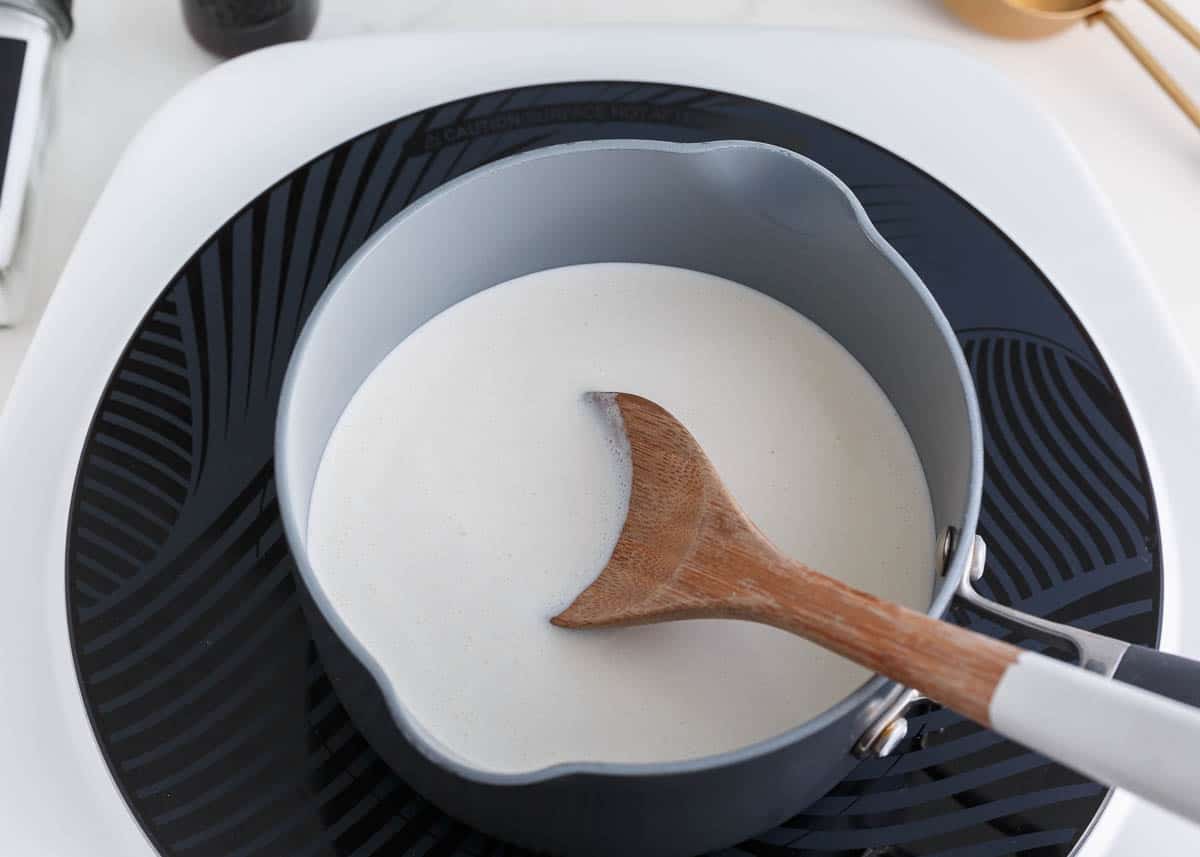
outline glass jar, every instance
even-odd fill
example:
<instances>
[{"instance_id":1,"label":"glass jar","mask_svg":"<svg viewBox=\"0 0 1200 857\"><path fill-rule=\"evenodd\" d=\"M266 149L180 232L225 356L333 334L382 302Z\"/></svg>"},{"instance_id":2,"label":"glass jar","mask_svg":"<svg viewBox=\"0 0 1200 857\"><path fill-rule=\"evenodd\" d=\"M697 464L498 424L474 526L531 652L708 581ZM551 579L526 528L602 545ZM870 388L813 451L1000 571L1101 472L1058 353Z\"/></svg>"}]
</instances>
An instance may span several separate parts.
<instances>
[{"instance_id":1,"label":"glass jar","mask_svg":"<svg viewBox=\"0 0 1200 857\"><path fill-rule=\"evenodd\" d=\"M34 267L29 248L35 210L34 196L38 187L54 95L55 62L61 45L72 33L71 0L0 0L0 326L15 324L26 313Z\"/></svg>"}]
</instances>

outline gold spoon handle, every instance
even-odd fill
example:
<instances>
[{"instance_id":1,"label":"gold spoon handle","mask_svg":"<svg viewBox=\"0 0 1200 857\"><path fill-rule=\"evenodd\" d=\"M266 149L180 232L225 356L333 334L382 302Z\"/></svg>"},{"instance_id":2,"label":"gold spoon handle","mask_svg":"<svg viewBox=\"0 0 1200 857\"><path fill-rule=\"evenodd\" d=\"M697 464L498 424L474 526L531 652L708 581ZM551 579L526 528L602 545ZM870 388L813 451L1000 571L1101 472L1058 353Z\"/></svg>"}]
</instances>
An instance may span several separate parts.
<instances>
[{"instance_id":1,"label":"gold spoon handle","mask_svg":"<svg viewBox=\"0 0 1200 857\"><path fill-rule=\"evenodd\" d=\"M1158 14L1181 35L1195 47L1200 49L1200 31L1164 0L1145 0L1146 4Z\"/></svg>"},{"instance_id":2,"label":"gold spoon handle","mask_svg":"<svg viewBox=\"0 0 1200 857\"><path fill-rule=\"evenodd\" d=\"M1101 10L1089 16L1087 20L1090 25L1098 21L1105 24L1133 55L1166 93L1180 108L1199 130L1200 128L1200 109L1186 94L1178 84L1146 48L1119 19L1107 11Z\"/></svg>"}]
</instances>

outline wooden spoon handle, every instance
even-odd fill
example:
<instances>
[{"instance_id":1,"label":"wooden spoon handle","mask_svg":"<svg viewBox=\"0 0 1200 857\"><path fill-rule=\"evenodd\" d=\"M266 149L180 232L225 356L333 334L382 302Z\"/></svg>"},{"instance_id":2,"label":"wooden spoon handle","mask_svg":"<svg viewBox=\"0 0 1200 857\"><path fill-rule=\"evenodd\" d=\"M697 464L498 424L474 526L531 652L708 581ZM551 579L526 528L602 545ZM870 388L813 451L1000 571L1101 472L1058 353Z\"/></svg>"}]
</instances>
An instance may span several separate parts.
<instances>
[{"instance_id":1,"label":"wooden spoon handle","mask_svg":"<svg viewBox=\"0 0 1200 857\"><path fill-rule=\"evenodd\" d=\"M1200 796L1194 766L1184 760L1200 759L1200 709L1004 643L862 592L784 558L763 556L760 568L745 570L740 582L745 597L744 614L809 639L879 673L918 690L967 717L1103 783L1127 789L1191 819L1200 821Z\"/></svg>"},{"instance_id":2,"label":"wooden spoon handle","mask_svg":"<svg viewBox=\"0 0 1200 857\"><path fill-rule=\"evenodd\" d=\"M878 598L816 572L799 563L780 557L751 579L742 581L757 590L752 598L754 618L804 637L857 663L923 693L983 725L990 725L989 706L1005 670L1018 659L1019 648Z\"/></svg>"}]
</instances>

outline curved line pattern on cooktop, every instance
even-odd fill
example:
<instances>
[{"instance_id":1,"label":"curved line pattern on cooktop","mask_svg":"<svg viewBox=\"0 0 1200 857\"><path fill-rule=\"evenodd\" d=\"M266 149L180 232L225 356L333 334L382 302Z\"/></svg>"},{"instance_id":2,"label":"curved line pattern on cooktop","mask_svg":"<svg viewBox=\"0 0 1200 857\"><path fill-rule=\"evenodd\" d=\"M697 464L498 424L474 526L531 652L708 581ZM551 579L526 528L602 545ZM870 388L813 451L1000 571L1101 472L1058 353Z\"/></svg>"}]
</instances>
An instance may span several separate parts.
<instances>
[{"instance_id":1,"label":"curved line pattern on cooktop","mask_svg":"<svg viewBox=\"0 0 1200 857\"><path fill-rule=\"evenodd\" d=\"M982 530L992 549L983 590L1004 603L1144 644L1156 642L1160 604L1157 523L1140 447L1119 393L1084 330L1028 259L968 204L921 171L861 138L795 111L736 96L669 85L601 82L528 87L463 99L372 129L297 169L237 213L186 262L138 326L100 401L80 462L67 543L68 609L80 684L99 743L132 810L160 852L175 857L298 855L455 855L516 853L448 819L416 795L381 763L350 722L314 651L301 611L274 495L271 439L280 384L300 326L338 268L380 225L421 195L474 167L534 147L579 140L629 137L684 141L747 137L786 146L823 163L851 186L882 233L915 266L956 327L979 386L988 447ZM862 763L832 792L784 825L728 852L755 856L1066 855L1086 829L1106 793L1098 786L944 710L917 717L902 753ZM957 620L1031 646L960 606Z\"/></svg>"}]
</instances>

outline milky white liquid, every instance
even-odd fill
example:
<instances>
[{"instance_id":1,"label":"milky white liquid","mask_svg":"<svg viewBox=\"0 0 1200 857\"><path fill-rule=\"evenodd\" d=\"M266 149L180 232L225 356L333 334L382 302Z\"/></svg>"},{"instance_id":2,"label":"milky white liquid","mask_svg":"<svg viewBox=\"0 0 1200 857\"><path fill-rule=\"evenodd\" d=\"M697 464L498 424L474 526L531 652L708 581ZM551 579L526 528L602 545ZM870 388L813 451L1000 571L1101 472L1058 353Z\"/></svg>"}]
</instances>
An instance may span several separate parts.
<instances>
[{"instance_id":1,"label":"milky white liquid","mask_svg":"<svg viewBox=\"0 0 1200 857\"><path fill-rule=\"evenodd\" d=\"M443 749L478 769L519 773L562 762L664 762L732 750L789 730L840 701L870 676L867 671L783 631L744 622L703 620L615 630L570 631L548 624L603 568L619 533L627 502L628 462L615 455L610 429L586 391L632 391L662 404L691 430L749 516L787 553L850 584L921 610L929 604L933 577L933 526L927 489L912 442L889 401L860 364L818 327L783 304L738 284L694 272L648 265L608 264L556 269L521 278L481 292L438 315L404 340L371 374L346 408L325 450L312 498L308 542L316 576L334 608L381 667L421 730Z\"/></svg>"}]
</instances>

